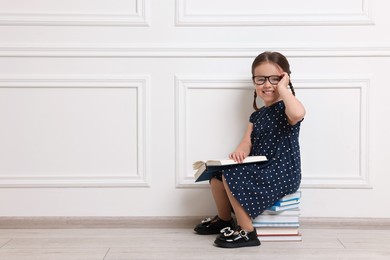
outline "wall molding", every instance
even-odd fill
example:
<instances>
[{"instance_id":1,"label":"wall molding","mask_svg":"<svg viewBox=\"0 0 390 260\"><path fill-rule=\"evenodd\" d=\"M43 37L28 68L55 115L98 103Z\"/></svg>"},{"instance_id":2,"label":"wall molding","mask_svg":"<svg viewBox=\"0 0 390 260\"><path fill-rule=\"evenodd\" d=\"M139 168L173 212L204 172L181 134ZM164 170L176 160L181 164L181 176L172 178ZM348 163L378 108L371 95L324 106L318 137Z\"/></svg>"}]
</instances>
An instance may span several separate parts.
<instances>
[{"instance_id":1,"label":"wall molding","mask_svg":"<svg viewBox=\"0 0 390 260\"><path fill-rule=\"evenodd\" d=\"M188 90L193 89L221 89L219 90L228 89L251 89L251 80L243 76L213 76L212 78L200 76L193 76L175 75L175 121L176 151L176 187L180 188L203 187L208 187L208 184L200 183L195 184L193 175L187 173L187 146L186 142L187 138L186 131L187 133L187 121L188 117L187 112L186 101L188 94Z\"/></svg>"},{"instance_id":2,"label":"wall molding","mask_svg":"<svg viewBox=\"0 0 390 260\"><path fill-rule=\"evenodd\" d=\"M345 189L352 188L359 188L361 189L372 188L372 178L369 166L369 115L369 88L371 79L371 75L331 75L323 76L319 75L317 76L303 76L294 77L294 81L297 86L296 89L336 89L340 90L345 89L357 89L360 91L359 110L360 119L359 140L359 173L355 176L346 176L334 174L330 174L319 176L308 173L303 173L301 188L341 188Z\"/></svg>"},{"instance_id":3,"label":"wall molding","mask_svg":"<svg viewBox=\"0 0 390 260\"><path fill-rule=\"evenodd\" d=\"M207 14L192 12L188 7L188 0L176 0L176 18L175 25L178 26L340 26L351 25L355 26L360 25L374 25L371 13L372 0L362 0L360 13L348 13L332 12L319 14L317 13L281 13L275 10L275 12L255 13L252 9L250 13L236 15L233 10L228 14L215 12L208 10Z\"/></svg>"},{"instance_id":4,"label":"wall molding","mask_svg":"<svg viewBox=\"0 0 390 260\"><path fill-rule=\"evenodd\" d=\"M137 95L137 134L137 140L138 144L137 151L137 172L127 176L120 175L116 176L108 173L104 175L88 176L69 174L70 175L51 176L41 175L41 176L9 175L0 174L0 188L50 187L150 187L149 164L149 106L149 76L141 75L135 75L131 77L125 75L121 76L83 75L56 76L52 75L26 75L8 76L2 75L0 78L0 89L13 88L48 88L52 89L77 88L123 88L136 89Z\"/></svg>"},{"instance_id":5,"label":"wall molding","mask_svg":"<svg viewBox=\"0 0 390 260\"><path fill-rule=\"evenodd\" d=\"M390 44L376 43L344 43L298 44L288 43L281 45L265 43L253 43L249 44L239 43L217 43L212 43L160 43L153 44L149 43L135 44L39 44L0 44L0 57L50 57L57 58L102 57L115 58L132 57L175 58L198 57L216 58L221 57L246 58L253 58L263 51L268 50L278 51L289 57L308 57L312 58L325 57L390 57Z\"/></svg>"},{"instance_id":6,"label":"wall molding","mask_svg":"<svg viewBox=\"0 0 390 260\"><path fill-rule=\"evenodd\" d=\"M25 26L150 26L150 0L136 0L135 8L135 12L133 13L104 14L100 13L58 13L53 12L47 13L10 13L0 12L0 25Z\"/></svg>"},{"instance_id":7,"label":"wall molding","mask_svg":"<svg viewBox=\"0 0 390 260\"><path fill-rule=\"evenodd\" d=\"M372 188L371 182L372 178L369 168L369 156L368 152L369 142L369 98L368 91L370 83L370 75L359 76L355 75L320 75L318 76L294 76L295 89L326 89L330 88L335 89L359 89L361 94L360 99L360 119L359 160L360 158L359 172L353 176L345 176L341 174L334 173L324 176L319 176L308 173L303 173L301 188L340 188L344 189L353 188L357 188L361 189ZM192 88L217 89L223 90L228 88L243 89L250 89L251 83L245 76L220 76L206 77L192 75L194 76L175 76L175 97L176 143L176 187L181 188L193 188L200 187L204 188L210 185L202 183L195 183L192 175L187 172L187 164L186 152L188 149L186 142L187 120L189 120L186 107L187 91Z\"/></svg>"}]
</instances>

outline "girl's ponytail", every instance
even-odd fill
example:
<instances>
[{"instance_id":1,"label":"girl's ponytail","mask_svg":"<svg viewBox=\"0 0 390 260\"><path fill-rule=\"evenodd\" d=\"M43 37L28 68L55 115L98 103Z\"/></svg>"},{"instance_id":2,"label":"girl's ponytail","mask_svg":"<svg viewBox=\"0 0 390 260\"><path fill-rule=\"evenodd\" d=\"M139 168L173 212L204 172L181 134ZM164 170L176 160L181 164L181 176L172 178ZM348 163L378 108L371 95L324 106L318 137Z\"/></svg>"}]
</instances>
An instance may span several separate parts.
<instances>
[{"instance_id":1,"label":"girl's ponytail","mask_svg":"<svg viewBox=\"0 0 390 260\"><path fill-rule=\"evenodd\" d=\"M256 90L255 89L254 94L253 107L256 112L259 108L258 108L256 100L257 96Z\"/></svg>"},{"instance_id":2,"label":"girl's ponytail","mask_svg":"<svg viewBox=\"0 0 390 260\"><path fill-rule=\"evenodd\" d=\"M291 82L290 80L289 85L289 86L293 95L295 96L295 91Z\"/></svg>"}]
</instances>

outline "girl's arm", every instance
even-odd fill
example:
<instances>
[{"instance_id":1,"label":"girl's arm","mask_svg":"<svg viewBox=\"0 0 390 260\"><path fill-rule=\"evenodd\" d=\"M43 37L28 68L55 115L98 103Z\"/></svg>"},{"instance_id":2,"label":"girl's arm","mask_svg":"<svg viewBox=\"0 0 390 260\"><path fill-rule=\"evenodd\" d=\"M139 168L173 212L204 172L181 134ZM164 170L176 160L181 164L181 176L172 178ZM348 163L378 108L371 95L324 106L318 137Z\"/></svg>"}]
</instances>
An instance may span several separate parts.
<instances>
[{"instance_id":1,"label":"girl's arm","mask_svg":"<svg viewBox=\"0 0 390 260\"><path fill-rule=\"evenodd\" d=\"M243 161L250 153L252 145L251 140L251 134L253 130L253 124L251 123L249 123L245 134L241 142L233 153L229 154L229 158L234 160L239 163L242 163Z\"/></svg>"},{"instance_id":2,"label":"girl's arm","mask_svg":"<svg viewBox=\"0 0 390 260\"><path fill-rule=\"evenodd\" d=\"M288 88L289 81L290 79L287 73L284 72L282 76L283 76L277 87L280 96L284 102L286 109L285 107L285 112L287 116L290 125L294 125L301 121L304 118L305 114L305 109L301 102L294 96Z\"/></svg>"}]
</instances>

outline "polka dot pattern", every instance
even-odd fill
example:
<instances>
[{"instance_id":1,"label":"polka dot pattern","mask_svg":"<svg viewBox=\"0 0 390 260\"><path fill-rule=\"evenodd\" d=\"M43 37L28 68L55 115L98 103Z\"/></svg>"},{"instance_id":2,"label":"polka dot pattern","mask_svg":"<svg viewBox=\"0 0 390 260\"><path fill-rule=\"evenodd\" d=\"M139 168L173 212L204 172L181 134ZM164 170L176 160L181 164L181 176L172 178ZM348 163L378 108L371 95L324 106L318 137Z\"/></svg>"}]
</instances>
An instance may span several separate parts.
<instances>
[{"instance_id":1,"label":"polka dot pattern","mask_svg":"<svg viewBox=\"0 0 390 260\"><path fill-rule=\"evenodd\" d=\"M299 138L300 122L292 127L288 122L285 113L285 107L282 100L268 107L263 107L253 113L250 117L250 122L253 123L253 130L251 135L252 147L251 155L266 155L269 161L259 163L236 165L226 168L222 172L233 195L240 203L251 217L255 218L272 205L280 198L288 194L294 193L299 187L301 179L301 170L300 149L298 140Z\"/></svg>"}]
</instances>

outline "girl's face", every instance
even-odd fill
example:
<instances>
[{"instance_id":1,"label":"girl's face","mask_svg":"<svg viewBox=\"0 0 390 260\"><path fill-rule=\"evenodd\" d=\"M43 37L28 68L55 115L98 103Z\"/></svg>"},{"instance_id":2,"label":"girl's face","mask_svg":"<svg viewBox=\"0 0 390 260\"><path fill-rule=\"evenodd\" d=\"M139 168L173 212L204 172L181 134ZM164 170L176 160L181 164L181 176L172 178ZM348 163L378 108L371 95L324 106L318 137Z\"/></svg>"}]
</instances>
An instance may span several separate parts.
<instances>
[{"instance_id":1,"label":"girl's face","mask_svg":"<svg viewBox=\"0 0 390 260\"><path fill-rule=\"evenodd\" d=\"M266 106L269 106L280 100L280 96L277 89L277 84L271 84L269 78L267 78L264 83L265 84L254 84L256 90L257 96L261 98ZM283 70L276 64L268 62L264 62L257 66L254 70L254 77L265 76L265 77L274 76L281 76L283 72Z\"/></svg>"}]
</instances>

